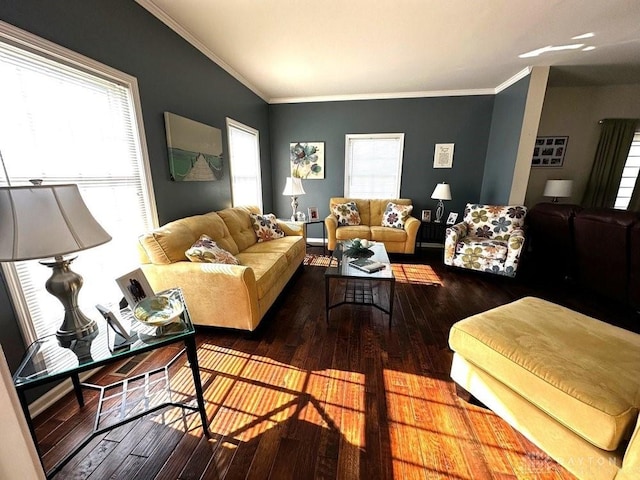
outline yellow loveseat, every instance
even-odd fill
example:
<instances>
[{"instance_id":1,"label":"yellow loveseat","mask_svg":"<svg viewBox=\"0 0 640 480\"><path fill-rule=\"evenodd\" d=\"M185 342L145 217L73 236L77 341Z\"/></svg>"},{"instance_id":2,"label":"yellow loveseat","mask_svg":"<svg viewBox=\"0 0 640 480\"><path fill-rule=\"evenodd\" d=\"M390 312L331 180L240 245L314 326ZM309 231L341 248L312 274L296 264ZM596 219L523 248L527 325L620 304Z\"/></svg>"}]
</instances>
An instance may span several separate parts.
<instances>
[{"instance_id":1,"label":"yellow loveseat","mask_svg":"<svg viewBox=\"0 0 640 480\"><path fill-rule=\"evenodd\" d=\"M337 218L332 213L324 219L328 238L328 249L334 251L337 241L359 238L385 243L386 252L412 254L415 250L416 237L421 223L418 219L411 216L405 221L404 229L387 227L382 227L382 218L388 203L392 202L399 205L412 205L412 201L408 199L353 199L341 197L331 197L330 202L330 213L333 205L355 202L360 216L360 225L339 226Z\"/></svg>"},{"instance_id":2,"label":"yellow loveseat","mask_svg":"<svg viewBox=\"0 0 640 480\"><path fill-rule=\"evenodd\" d=\"M305 242L299 232L294 232L285 224L278 222L286 237L258 243L251 221L250 213L260 213L258 208L252 206L230 208L215 212L178 219L139 237L139 250L142 269L154 290L159 291L172 287L180 287L183 291L192 321L198 325L224 327L253 331L302 262L305 254ZM239 260L240 265L205 263L192 263L184 254L202 235L206 234L222 248L234 255Z\"/></svg>"},{"instance_id":3,"label":"yellow loveseat","mask_svg":"<svg viewBox=\"0 0 640 480\"><path fill-rule=\"evenodd\" d=\"M528 297L470 317L454 324L450 330L449 345L455 351L451 372L454 381L491 409L581 480L623 480L640 479L640 427L638 416L640 405L640 335L605 323L558 305L533 297ZM532 457L532 467L546 473L551 466L536 464Z\"/></svg>"}]
</instances>

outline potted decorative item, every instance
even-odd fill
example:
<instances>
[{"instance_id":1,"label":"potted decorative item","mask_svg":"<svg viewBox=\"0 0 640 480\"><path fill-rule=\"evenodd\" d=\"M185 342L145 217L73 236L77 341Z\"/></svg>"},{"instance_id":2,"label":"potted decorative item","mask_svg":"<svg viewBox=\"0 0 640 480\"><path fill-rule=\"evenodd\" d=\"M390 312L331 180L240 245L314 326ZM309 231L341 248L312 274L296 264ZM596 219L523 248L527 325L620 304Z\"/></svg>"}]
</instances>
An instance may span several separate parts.
<instances>
[{"instance_id":1,"label":"potted decorative item","mask_svg":"<svg viewBox=\"0 0 640 480\"><path fill-rule=\"evenodd\" d=\"M356 238L349 242L345 243L345 248L344 252L348 257L353 258L367 258L372 256L374 252L369 249L372 242L365 239Z\"/></svg>"}]
</instances>

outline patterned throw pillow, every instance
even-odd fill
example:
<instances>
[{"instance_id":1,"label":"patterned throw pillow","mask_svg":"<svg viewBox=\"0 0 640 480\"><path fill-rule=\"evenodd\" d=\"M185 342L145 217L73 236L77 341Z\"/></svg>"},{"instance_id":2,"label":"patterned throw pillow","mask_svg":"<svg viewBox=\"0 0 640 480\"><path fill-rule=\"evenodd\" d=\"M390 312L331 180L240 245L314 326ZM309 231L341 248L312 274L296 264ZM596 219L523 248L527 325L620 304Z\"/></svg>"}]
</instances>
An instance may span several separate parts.
<instances>
[{"instance_id":1,"label":"patterned throw pillow","mask_svg":"<svg viewBox=\"0 0 640 480\"><path fill-rule=\"evenodd\" d=\"M185 253L188 259L193 262L206 263L213 263L238 265L240 261L229 252L217 246L217 244L207 235L203 234L196 243L189 248Z\"/></svg>"},{"instance_id":2,"label":"patterned throw pillow","mask_svg":"<svg viewBox=\"0 0 640 480\"><path fill-rule=\"evenodd\" d=\"M260 215L256 214L250 214L252 222L253 228L257 236L258 242L264 242L283 237L286 235L277 223L275 215L273 214Z\"/></svg>"},{"instance_id":3,"label":"patterned throw pillow","mask_svg":"<svg viewBox=\"0 0 640 480\"><path fill-rule=\"evenodd\" d=\"M337 218L338 222L338 226L353 226L361 224L361 219L355 202L348 202L343 204L331 204L331 210L332 214Z\"/></svg>"},{"instance_id":4,"label":"patterned throw pillow","mask_svg":"<svg viewBox=\"0 0 640 480\"><path fill-rule=\"evenodd\" d=\"M412 211L413 207L412 205L400 205L389 202L383 215L382 222L382 226L403 229L405 222L409 217Z\"/></svg>"}]
</instances>

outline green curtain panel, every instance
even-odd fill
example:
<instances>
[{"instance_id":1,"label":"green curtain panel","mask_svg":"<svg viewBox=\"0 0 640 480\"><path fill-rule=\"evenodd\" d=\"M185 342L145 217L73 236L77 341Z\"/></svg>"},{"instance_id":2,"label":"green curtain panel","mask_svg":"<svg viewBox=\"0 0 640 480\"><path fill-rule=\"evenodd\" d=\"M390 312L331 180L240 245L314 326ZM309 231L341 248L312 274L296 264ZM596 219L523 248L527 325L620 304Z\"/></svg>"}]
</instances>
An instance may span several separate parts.
<instances>
[{"instance_id":1,"label":"green curtain panel","mask_svg":"<svg viewBox=\"0 0 640 480\"><path fill-rule=\"evenodd\" d=\"M625 162L627 158L638 122L638 119L604 119L602 123L601 134L589 179L582 202L582 207L603 207L612 208L615 202Z\"/></svg>"}]
</instances>

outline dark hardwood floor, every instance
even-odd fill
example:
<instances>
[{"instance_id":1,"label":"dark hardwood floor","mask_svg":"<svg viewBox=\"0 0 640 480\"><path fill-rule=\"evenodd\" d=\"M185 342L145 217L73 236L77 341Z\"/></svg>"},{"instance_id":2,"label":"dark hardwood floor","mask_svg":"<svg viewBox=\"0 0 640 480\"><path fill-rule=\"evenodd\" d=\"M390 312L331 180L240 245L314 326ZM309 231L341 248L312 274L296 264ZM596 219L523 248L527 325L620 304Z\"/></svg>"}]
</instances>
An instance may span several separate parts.
<instances>
[{"instance_id":1,"label":"dark hardwood floor","mask_svg":"<svg viewBox=\"0 0 640 480\"><path fill-rule=\"evenodd\" d=\"M396 301L391 329L386 315L373 308L345 306L332 310L330 324L325 323L323 266L304 266L291 282L255 333L208 329L198 333L199 357L211 437L204 437L198 416L173 408L118 428L93 440L54 478L58 479L323 479L449 478L454 479L569 479L573 477L494 414L460 399L448 374L452 355L446 344L450 325L463 318L527 295L537 295L613 323L637 329L638 317L569 287L560 288L530 279L517 281L444 268L440 251L434 250L413 258L395 257ZM71 393L36 418L35 425L46 468L50 468L91 429L97 400L95 392L87 390L85 407L80 409ZM180 398L192 398L193 388L185 357L172 370L172 386ZM164 364L178 351L168 348L138 361L130 375ZM95 375L91 383L106 384L123 379L115 371L120 365ZM379 288L384 301L386 287Z\"/></svg>"}]
</instances>

